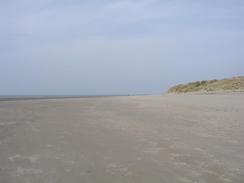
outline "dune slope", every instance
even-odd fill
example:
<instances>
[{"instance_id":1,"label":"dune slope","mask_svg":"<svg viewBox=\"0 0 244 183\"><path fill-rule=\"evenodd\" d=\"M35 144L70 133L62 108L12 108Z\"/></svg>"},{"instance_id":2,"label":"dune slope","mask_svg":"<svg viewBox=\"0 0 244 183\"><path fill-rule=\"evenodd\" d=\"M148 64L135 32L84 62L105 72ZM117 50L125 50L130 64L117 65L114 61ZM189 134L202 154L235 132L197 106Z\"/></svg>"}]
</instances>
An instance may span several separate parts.
<instances>
[{"instance_id":1,"label":"dune slope","mask_svg":"<svg viewBox=\"0 0 244 183\"><path fill-rule=\"evenodd\" d=\"M244 76L239 76L241 77L235 77L227 79L217 80L207 80L193 82L185 84L180 84L173 87L168 90L168 93L179 93L198 92L200 91L211 92L225 91L230 92L243 92L244 90Z\"/></svg>"}]
</instances>

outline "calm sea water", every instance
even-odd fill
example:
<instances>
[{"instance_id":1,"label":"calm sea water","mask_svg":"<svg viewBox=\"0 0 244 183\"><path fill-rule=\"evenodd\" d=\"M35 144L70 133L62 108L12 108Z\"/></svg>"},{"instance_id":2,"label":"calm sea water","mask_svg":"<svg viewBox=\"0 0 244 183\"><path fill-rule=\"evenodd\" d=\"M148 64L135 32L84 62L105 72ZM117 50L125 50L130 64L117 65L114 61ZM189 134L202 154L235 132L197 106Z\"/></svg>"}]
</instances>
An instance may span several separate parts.
<instances>
[{"instance_id":1,"label":"calm sea water","mask_svg":"<svg viewBox=\"0 0 244 183\"><path fill-rule=\"evenodd\" d=\"M132 95L8 95L2 95L4 96L0 96L0 101L18 100L25 100L42 99L54 99L71 98L92 98L103 97L107 97L124 96L134 96Z\"/></svg>"}]
</instances>

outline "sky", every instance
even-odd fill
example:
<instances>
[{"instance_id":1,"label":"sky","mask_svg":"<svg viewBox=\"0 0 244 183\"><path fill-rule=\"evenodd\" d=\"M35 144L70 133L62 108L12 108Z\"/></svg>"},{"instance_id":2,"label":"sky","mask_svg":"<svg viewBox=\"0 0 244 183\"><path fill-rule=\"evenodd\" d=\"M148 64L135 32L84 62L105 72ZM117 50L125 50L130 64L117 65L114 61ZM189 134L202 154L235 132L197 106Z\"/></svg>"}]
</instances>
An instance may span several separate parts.
<instances>
[{"instance_id":1,"label":"sky","mask_svg":"<svg viewBox=\"0 0 244 183\"><path fill-rule=\"evenodd\" d=\"M244 75L244 0L238 0L101 0L10 0L6 1L0 0L0 95L87 95L159 94L166 91L172 85L198 80L213 79L218 79L235 76Z\"/></svg>"}]
</instances>

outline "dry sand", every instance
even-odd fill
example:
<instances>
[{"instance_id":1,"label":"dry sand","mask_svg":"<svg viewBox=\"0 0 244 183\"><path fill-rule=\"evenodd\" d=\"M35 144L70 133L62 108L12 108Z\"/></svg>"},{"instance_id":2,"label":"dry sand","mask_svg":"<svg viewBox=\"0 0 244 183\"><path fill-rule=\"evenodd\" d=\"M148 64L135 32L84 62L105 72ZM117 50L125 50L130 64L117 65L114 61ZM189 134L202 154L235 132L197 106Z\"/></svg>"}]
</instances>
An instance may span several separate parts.
<instances>
[{"instance_id":1,"label":"dry sand","mask_svg":"<svg viewBox=\"0 0 244 183\"><path fill-rule=\"evenodd\" d=\"M153 96L91 98L8 101L0 101L0 183L6 183L143 183L203 183L234 182L239 183L244 182L244 95L175 95Z\"/></svg>"}]
</instances>

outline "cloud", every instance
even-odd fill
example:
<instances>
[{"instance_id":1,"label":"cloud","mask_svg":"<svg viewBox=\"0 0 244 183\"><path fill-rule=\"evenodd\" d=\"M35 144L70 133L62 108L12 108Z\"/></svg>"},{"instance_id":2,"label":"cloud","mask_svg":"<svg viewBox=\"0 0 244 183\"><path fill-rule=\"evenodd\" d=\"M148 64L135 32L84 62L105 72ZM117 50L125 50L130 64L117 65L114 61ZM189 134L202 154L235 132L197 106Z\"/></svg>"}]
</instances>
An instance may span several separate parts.
<instances>
[{"instance_id":1,"label":"cloud","mask_svg":"<svg viewBox=\"0 0 244 183\"><path fill-rule=\"evenodd\" d=\"M235 6L230 8L225 6L216 6L217 3L211 3L208 1L199 1L195 2L190 0L182 1L177 0L171 1L145 0L124 0L106 1L102 3L98 1L65 1L43 0L45 1L16 0L15 3L9 3L6 9L13 9L9 15L6 10L3 14L7 14L7 17L11 17L11 24L10 20L4 21L3 28L7 23L12 25L5 32L11 32L15 35L30 36L36 36L41 38L64 37L70 37L105 36L109 37L114 35L119 36L135 36L136 34L143 35L147 34L150 36L156 33L158 34L165 29L175 29L184 27L184 29L195 27L208 27L209 24L214 27L224 24L237 25L241 20L240 16L241 12L240 7ZM222 2L218 1L220 5L227 1Z\"/></svg>"},{"instance_id":2,"label":"cloud","mask_svg":"<svg viewBox=\"0 0 244 183\"><path fill-rule=\"evenodd\" d=\"M69 93L76 92L81 94L85 87L87 92L96 90L107 93L112 92L153 92L158 91L174 82L188 80L193 76L201 80L207 77L224 76L243 72L244 26L243 22L244 12L243 1L237 0L202 0L198 1L190 0L105 0L101 1L95 0L70 0L14 0L0 2L0 65L0 81L2 85L0 93L17 92L24 93L28 90L34 92L55 92L59 89Z\"/></svg>"}]
</instances>

